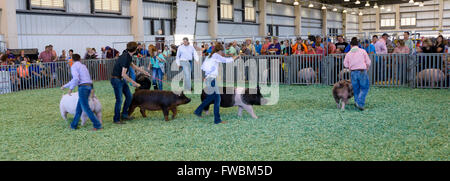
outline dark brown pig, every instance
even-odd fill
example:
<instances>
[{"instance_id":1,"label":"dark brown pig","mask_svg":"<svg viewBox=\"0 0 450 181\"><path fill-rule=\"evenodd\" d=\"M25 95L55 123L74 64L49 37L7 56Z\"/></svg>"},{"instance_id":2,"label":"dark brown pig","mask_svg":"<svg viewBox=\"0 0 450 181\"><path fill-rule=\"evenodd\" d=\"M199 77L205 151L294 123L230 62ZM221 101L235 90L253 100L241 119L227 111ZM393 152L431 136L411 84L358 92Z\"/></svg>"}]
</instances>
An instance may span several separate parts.
<instances>
[{"instance_id":1,"label":"dark brown pig","mask_svg":"<svg viewBox=\"0 0 450 181\"><path fill-rule=\"evenodd\" d=\"M143 117L146 117L146 110L154 111L158 110L162 110L164 115L165 120L168 121L169 111L170 109L173 114L172 119L174 119L176 115L177 111L177 106L188 103L192 100L185 96L183 92L179 95L176 94L170 91L152 90L137 90L133 95L132 102L129 109L129 115L131 115L138 106Z\"/></svg>"}]
</instances>

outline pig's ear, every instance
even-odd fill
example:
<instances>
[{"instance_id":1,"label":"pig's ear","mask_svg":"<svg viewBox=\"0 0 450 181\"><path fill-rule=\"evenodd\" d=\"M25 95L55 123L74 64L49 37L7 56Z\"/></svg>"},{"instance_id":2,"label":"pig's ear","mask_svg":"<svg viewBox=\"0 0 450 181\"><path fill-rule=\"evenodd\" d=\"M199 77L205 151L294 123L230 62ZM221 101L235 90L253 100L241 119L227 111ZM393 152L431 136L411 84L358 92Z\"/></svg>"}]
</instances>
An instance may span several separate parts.
<instances>
[{"instance_id":1,"label":"pig's ear","mask_svg":"<svg viewBox=\"0 0 450 181\"><path fill-rule=\"evenodd\" d=\"M184 95L184 91L182 91L180 95L181 96L183 96Z\"/></svg>"}]
</instances>

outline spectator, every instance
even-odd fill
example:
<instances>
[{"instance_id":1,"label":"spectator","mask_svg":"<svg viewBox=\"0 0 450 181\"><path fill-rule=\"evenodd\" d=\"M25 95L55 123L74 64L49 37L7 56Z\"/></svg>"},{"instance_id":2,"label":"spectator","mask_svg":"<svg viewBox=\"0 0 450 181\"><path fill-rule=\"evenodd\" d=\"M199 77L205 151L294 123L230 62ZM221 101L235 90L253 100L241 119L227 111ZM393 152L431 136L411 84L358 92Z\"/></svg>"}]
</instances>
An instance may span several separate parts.
<instances>
[{"instance_id":1,"label":"spectator","mask_svg":"<svg viewBox=\"0 0 450 181\"><path fill-rule=\"evenodd\" d=\"M91 59L97 59L97 56L94 48L88 48L88 51L85 56L84 59L88 59L86 60Z\"/></svg>"},{"instance_id":2,"label":"spectator","mask_svg":"<svg viewBox=\"0 0 450 181\"><path fill-rule=\"evenodd\" d=\"M445 49L445 44L446 44L443 36L441 35L439 35L436 40L436 46L435 44L436 49L436 53L444 53Z\"/></svg>"},{"instance_id":3,"label":"spectator","mask_svg":"<svg viewBox=\"0 0 450 181\"><path fill-rule=\"evenodd\" d=\"M143 45L140 43L138 43L138 45L136 53L133 55L139 58L144 56L143 51L143 47L142 49Z\"/></svg>"},{"instance_id":4,"label":"spectator","mask_svg":"<svg viewBox=\"0 0 450 181\"><path fill-rule=\"evenodd\" d=\"M246 49L247 53L244 52L246 56L247 55L251 55L256 56L259 54L256 51L256 49L254 45L253 44L251 39L246 39L246 43L245 41L247 47Z\"/></svg>"},{"instance_id":5,"label":"spectator","mask_svg":"<svg viewBox=\"0 0 450 181\"><path fill-rule=\"evenodd\" d=\"M59 61L65 61L66 59L66 51L64 50L62 50L62 53L60 57L59 56Z\"/></svg>"},{"instance_id":6,"label":"spectator","mask_svg":"<svg viewBox=\"0 0 450 181\"><path fill-rule=\"evenodd\" d=\"M316 48L315 49L315 53L318 54L323 55L324 53L324 49L321 41L316 41L315 44Z\"/></svg>"},{"instance_id":7,"label":"spectator","mask_svg":"<svg viewBox=\"0 0 450 181\"><path fill-rule=\"evenodd\" d=\"M164 47L163 56L166 58L170 57L170 49L168 45L165 45Z\"/></svg>"},{"instance_id":8,"label":"spectator","mask_svg":"<svg viewBox=\"0 0 450 181\"><path fill-rule=\"evenodd\" d=\"M344 41L344 39L342 35L338 35L340 36L337 36L338 43L334 44L336 45L336 49L340 49L341 52L345 52L346 47L349 45L348 43Z\"/></svg>"},{"instance_id":9,"label":"spectator","mask_svg":"<svg viewBox=\"0 0 450 181\"><path fill-rule=\"evenodd\" d=\"M73 50L71 48L69 51L69 56L65 59L68 61L70 68L73 64L73 59L72 58L73 54Z\"/></svg>"},{"instance_id":10,"label":"spectator","mask_svg":"<svg viewBox=\"0 0 450 181\"><path fill-rule=\"evenodd\" d=\"M271 44L270 37L266 37L265 40L265 42L263 46L262 47L261 54L266 55L270 52L268 52L269 47Z\"/></svg>"},{"instance_id":11,"label":"spectator","mask_svg":"<svg viewBox=\"0 0 450 181\"><path fill-rule=\"evenodd\" d=\"M374 45L378 40L378 36L377 35L373 35L371 43L372 44Z\"/></svg>"},{"instance_id":12,"label":"spectator","mask_svg":"<svg viewBox=\"0 0 450 181\"><path fill-rule=\"evenodd\" d=\"M106 53L107 55L105 47L101 47L101 59L106 59Z\"/></svg>"},{"instance_id":13,"label":"spectator","mask_svg":"<svg viewBox=\"0 0 450 181\"><path fill-rule=\"evenodd\" d=\"M21 50L21 53L19 57L18 56L15 62L15 64L21 64L22 61L26 61L29 65L30 61L29 57L25 55L25 51L23 50Z\"/></svg>"},{"instance_id":14,"label":"spectator","mask_svg":"<svg viewBox=\"0 0 450 181\"><path fill-rule=\"evenodd\" d=\"M171 47L171 56L174 57L177 55L177 51L178 47L177 49L176 45L172 44Z\"/></svg>"},{"instance_id":15,"label":"spectator","mask_svg":"<svg viewBox=\"0 0 450 181\"><path fill-rule=\"evenodd\" d=\"M369 40L365 40L364 44L364 48L369 55L372 54L376 54L375 47L374 45L369 42Z\"/></svg>"},{"instance_id":16,"label":"spectator","mask_svg":"<svg viewBox=\"0 0 450 181\"><path fill-rule=\"evenodd\" d=\"M261 45L259 40L256 41L255 49L257 54L260 55L261 55L262 45Z\"/></svg>"},{"instance_id":17,"label":"spectator","mask_svg":"<svg viewBox=\"0 0 450 181\"><path fill-rule=\"evenodd\" d=\"M329 40L328 38L328 54L335 54L336 52L336 48L335 44L332 43L330 38Z\"/></svg>"},{"instance_id":18,"label":"spectator","mask_svg":"<svg viewBox=\"0 0 450 181\"><path fill-rule=\"evenodd\" d=\"M409 49L410 51L408 52L412 52L414 48L414 44L412 40L409 38L410 34L407 30L405 33L404 31L404 40L403 40L405 44Z\"/></svg>"},{"instance_id":19,"label":"spectator","mask_svg":"<svg viewBox=\"0 0 450 181\"><path fill-rule=\"evenodd\" d=\"M308 52L305 54L317 54L315 50L312 46L313 45L309 44L307 46Z\"/></svg>"},{"instance_id":20,"label":"spectator","mask_svg":"<svg viewBox=\"0 0 450 181\"><path fill-rule=\"evenodd\" d=\"M296 42L297 43L292 46L292 52L295 54L304 54L308 52L307 46L303 43L302 44L302 40L301 37L297 37Z\"/></svg>"},{"instance_id":21,"label":"spectator","mask_svg":"<svg viewBox=\"0 0 450 181\"><path fill-rule=\"evenodd\" d=\"M233 47L233 43L229 43L228 47L229 49L228 50L228 54L225 55L227 56L236 56L237 54L237 52L234 46Z\"/></svg>"},{"instance_id":22,"label":"spectator","mask_svg":"<svg viewBox=\"0 0 450 181\"><path fill-rule=\"evenodd\" d=\"M18 68L17 67L17 71L20 81L21 89L25 89L25 85L28 81L30 77L29 72L27 65L27 63L24 59L24 61L21 61L21 62Z\"/></svg>"},{"instance_id":23,"label":"spectator","mask_svg":"<svg viewBox=\"0 0 450 181\"><path fill-rule=\"evenodd\" d=\"M325 48L322 42L322 38L320 36L316 36L315 39L315 41L312 46L314 48L316 48L316 53L317 51L317 46L321 46L323 50Z\"/></svg>"},{"instance_id":24,"label":"spectator","mask_svg":"<svg viewBox=\"0 0 450 181\"><path fill-rule=\"evenodd\" d=\"M285 48L283 49L283 53L285 56L289 56L292 55L292 48L290 44L289 45L289 40L285 40L287 41L284 41L284 44Z\"/></svg>"},{"instance_id":25,"label":"spectator","mask_svg":"<svg viewBox=\"0 0 450 181\"><path fill-rule=\"evenodd\" d=\"M40 53L38 58L41 62L48 63L46 62L51 62L53 61L52 57L52 53L49 47L50 46L46 46L44 51Z\"/></svg>"},{"instance_id":26,"label":"spectator","mask_svg":"<svg viewBox=\"0 0 450 181\"><path fill-rule=\"evenodd\" d=\"M408 54L410 53L410 49L406 46L405 47L405 43L404 40L399 39L397 42L397 45L395 46L398 46L394 49L393 53L404 54Z\"/></svg>"},{"instance_id":27,"label":"spectator","mask_svg":"<svg viewBox=\"0 0 450 181\"><path fill-rule=\"evenodd\" d=\"M107 59L111 59L119 57L119 51L118 51L115 49L108 46L105 48L107 52L106 53L106 57Z\"/></svg>"},{"instance_id":28,"label":"spectator","mask_svg":"<svg viewBox=\"0 0 450 181\"><path fill-rule=\"evenodd\" d=\"M238 46L237 41L233 41L233 46L236 51L236 55L240 54L241 50L242 49Z\"/></svg>"},{"instance_id":29,"label":"spectator","mask_svg":"<svg viewBox=\"0 0 450 181\"><path fill-rule=\"evenodd\" d=\"M278 43L278 38L276 37L273 38L273 43L269 45L268 50L271 53L269 54L273 54L280 55L281 53L281 46L279 42Z\"/></svg>"},{"instance_id":30,"label":"spectator","mask_svg":"<svg viewBox=\"0 0 450 181\"><path fill-rule=\"evenodd\" d=\"M382 38L377 40L374 46L375 46L375 50L377 54L387 54L388 52L386 44L386 41L389 36L388 34L384 33L382 36Z\"/></svg>"},{"instance_id":31,"label":"spectator","mask_svg":"<svg viewBox=\"0 0 450 181\"><path fill-rule=\"evenodd\" d=\"M149 50L151 57L152 75L153 80L154 90L163 90L163 82L162 82L164 71L164 62L166 62L166 60L162 54L157 51L156 47L152 47L154 48L149 49Z\"/></svg>"},{"instance_id":32,"label":"spectator","mask_svg":"<svg viewBox=\"0 0 450 181\"><path fill-rule=\"evenodd\" d=\"M418 53L436 53L437 51L436 52L436 47L434 46L433 45L431 40L427 38L425 40L424 38L423 46L421 47L417 47L416 49Z\"/></svg>"},{"instance_id":33,"label":"spectator","mask_svg":"<svg viewBox=\"0 0 450 181\"><path fill-rule=\"evenodd\" d=\"M58 58L57 54L55 50L53 50L53 46L51 45L52 44L48 45L50 50L52 54L52 61L55 62L56 62Z\"/></svg>"}]
</instances>

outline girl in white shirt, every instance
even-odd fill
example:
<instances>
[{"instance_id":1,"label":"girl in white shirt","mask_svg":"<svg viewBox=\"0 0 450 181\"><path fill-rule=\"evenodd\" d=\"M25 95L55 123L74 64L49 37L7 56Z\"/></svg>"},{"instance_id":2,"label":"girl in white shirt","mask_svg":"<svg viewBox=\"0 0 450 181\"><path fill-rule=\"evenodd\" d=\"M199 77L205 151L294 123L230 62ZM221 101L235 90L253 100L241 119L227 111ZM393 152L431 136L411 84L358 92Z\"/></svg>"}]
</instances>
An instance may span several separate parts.
<instances>
[{"instance_id":1,"label":"girl in white shirt","mask_svg":"<svg viewBox=\"0 0 450 181\"><path fill-rule=\"evenodd\" d=\"M211 102L214 101L214 123L216 124L223 123L227 123L220 119L220 94L218 86L216 86L216 78L218 74L219 63L229 63L234 61L238 56L231 57L227 58L223 57L224 55L224 49L221 43L217 43L214 48L211 54L205 61L202 66L202 70L204 70L206 75L206 81L205 79L206 86L205 91L207 95L206 99L202 102L200 106L194 111L194 114L200 117L204 108Z\"/></svg>"}]
</instances>

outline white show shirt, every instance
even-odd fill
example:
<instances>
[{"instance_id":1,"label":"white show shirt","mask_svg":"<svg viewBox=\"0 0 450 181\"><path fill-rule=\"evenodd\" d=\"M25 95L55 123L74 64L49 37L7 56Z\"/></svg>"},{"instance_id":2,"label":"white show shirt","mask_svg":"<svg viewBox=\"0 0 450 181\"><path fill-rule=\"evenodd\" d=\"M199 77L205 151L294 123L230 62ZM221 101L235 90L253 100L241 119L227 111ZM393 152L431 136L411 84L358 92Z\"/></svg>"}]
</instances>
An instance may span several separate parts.
<instances>
[{"instance_id":1,"label":"white show shirt","mask_svg":"<svg viewBox=\"0 0 450 181\"><path fill-rule=\"evenodd\" d=\"M210 58L208 57L206 61L203 63L202 68L205 72L206 77L211 77L215 78L218 76L219 64L220 63L229 63L234 61L235 60L231 57L226 58L216 53L214 53Z\"/></svg>"},{"instance_id":2,"label":"white show shirt","mask_svg":"<svg viewBox=\"0 0 450 181\"><path fill-rule=\"evenodd\" d=\"M183 44L178 47L176 58L176 63L179 67L180 65L180 61L186 61L193 60L193 59L198 62L199 60L198 54L197 53L195 49L192 45L188 45L186 46Z\"/></svg>"}]
</instances>

